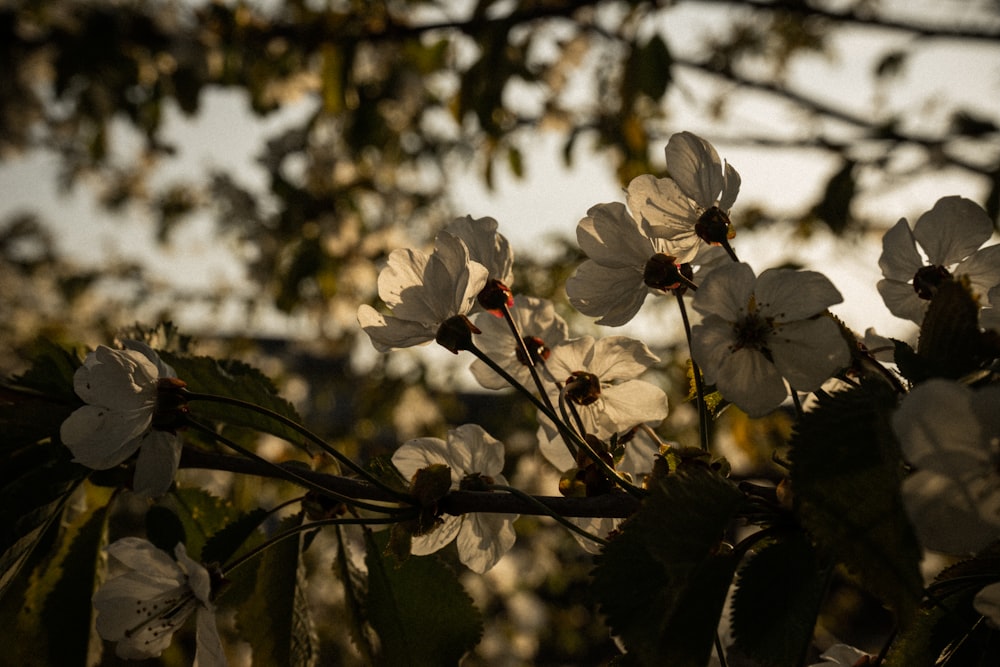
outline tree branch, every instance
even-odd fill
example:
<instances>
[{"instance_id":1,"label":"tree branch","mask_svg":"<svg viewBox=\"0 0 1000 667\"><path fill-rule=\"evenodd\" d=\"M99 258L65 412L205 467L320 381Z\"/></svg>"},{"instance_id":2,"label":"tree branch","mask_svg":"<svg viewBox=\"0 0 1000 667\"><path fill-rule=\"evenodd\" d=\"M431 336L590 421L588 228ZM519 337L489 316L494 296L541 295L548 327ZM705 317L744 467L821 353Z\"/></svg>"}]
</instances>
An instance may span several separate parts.
<instances>
[{"instance_id":1,"label":"tree branch","mask_svg":"<svg viewBox=\"0 0 1000 667\"><path fill-rule=\"evenodd\" d=\"M217 470L284 480L296 483L295 477L290 473L286 476L281 475L280 468L294 467L294 474L343 495L362 500L397 502L393 497L373 485L354 479L310 470L300 465L286 463L267 466L246 458L213 453L185 446L179 467ZM533 496L536 502L565 517L588 517L627 518L639 508L639 501L625 493L613 493L587 498L568 498L560 496ZM453 490L439 502L439 509L447 514L458 515L474 512L499 513L544 516L545 512L533 504L507 493Z\"/></svg>"}]
</instances>

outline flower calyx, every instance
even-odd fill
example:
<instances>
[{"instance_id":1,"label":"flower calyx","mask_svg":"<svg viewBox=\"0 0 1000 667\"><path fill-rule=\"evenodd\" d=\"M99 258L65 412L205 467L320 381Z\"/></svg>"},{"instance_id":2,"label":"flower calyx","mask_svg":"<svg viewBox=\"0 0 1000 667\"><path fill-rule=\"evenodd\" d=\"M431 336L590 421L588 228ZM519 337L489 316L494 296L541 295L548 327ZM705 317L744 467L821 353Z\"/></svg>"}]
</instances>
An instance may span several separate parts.
<instances>
[{"instance_id":1,"label":"flower calyx","mask_svg":"<svg viewBox=\"0 0 1000 667\"><path fill-rule=\"evenodd\" d=\"M951 273L944 266L934 265L921 267L915 274L913 280L913 287L915 292L921 299L930 300L944 282L952 278Z\"/></svg>"},{"instance_id":2,"label":"flower calyx","mask_svg":"<svg viewBox=\"0 0 1000 667\"><path fill-rule=\"evenodd\" d=\"M714 245L724 245L735 236L729 216L717 206L712 206L701 215L695 225L695 232L697 236L707 243Z\"/></svg>"},{"instance_id":3,"label":"flower calyx","mask_svg":"<svg viewBox=\"0 0 1000 667\"><path fill-rule=\"evenodd\" d=\"M502 317L504 308L511 308L514 303L514 299L512 291L501 280L490 279L478 294L477 299L478 303L487 311L497 317Z\"/></svg>"},{"instance_id":4,"label":"flower calyx","mask_svg":"<svg viewBox=\"0 0 1000 667\"><path fill-rule=\"evenodd\" d=\"M417 470L412 479L410 487L410 494L418 501L420 508L420 513L412 530L412 534L419 535L429 533L439 525L438 514L438 502L451 490L451 469L446 465L438 463Z\"/></svg>"},{"instance_id":5,"label":"flower calyx","mask_svg":"<svg viewBox=\"0 0 1000 667\"><path fill-rule=\"evenodd\" d=\"M156 387L156 399L152 419L152 428L157 430L170 432L175 434L184 423L188 409L187 405L188 401L186 393L186 383L178 378L174 377L162 377L157 380Z\"/></svg>"},{"instance_id":6,"label":"flower calyx","mask_svg":"<svg viewBox=\"0 0 1000 667\"><path fill-rule=\"evenodd\" d=\"M565 395L567 399L578 405L585 406L590 405L597 401L601 393L600 379L595 375L591 373L583 371L574 371L565 383Z\"/></svg>"},{"instance_id":7,"label":"flower calyx","mask_svg":"<svg viewBox=\"0 0 1000 667\"><path fill-rule=\"evenodd\" d=\"M524 346L527 350L527 355L519 345L515 350L515 356L520 363L525 366L537 366L544 363L551 355L551 350L542 339L536 336L527 336L523 338Z\"/></svg>"},{"instance_id":8,"label":"flower calyx","mask_svg":"<svg viewBox=\"0 0 1000 667\"><path fill-rule=\"evenodd\" d=\"M648 287L663 291L672 291L681 295L688 289L697 290L697 286L691 279L693 271L689 262L682 265L677 264L675 257L662 253L657 253L648 260L644 268L643 278L644 282Z\"/></svg>"},{"instance_id":9,"label":"flower calyx","mask_svg":"<svg viewBox=\"0 0 1000 667\"><path fill-rule=\"evenodd\" d=\"M434 340L441 346L455 354L462 350L472 350L474 346L471 335L481 333L480 329L475 326L465 315L456 315L445 320L438 329Z\"/></svg>"}]
</instances>

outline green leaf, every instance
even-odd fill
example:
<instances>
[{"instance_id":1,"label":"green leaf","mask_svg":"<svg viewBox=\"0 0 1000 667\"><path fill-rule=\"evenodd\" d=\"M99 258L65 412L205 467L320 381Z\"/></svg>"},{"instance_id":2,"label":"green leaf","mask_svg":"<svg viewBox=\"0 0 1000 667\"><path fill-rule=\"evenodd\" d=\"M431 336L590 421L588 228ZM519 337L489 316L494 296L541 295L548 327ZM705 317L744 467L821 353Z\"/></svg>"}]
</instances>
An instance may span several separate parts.
<instances>
[{"instance_id":1,"label":"green leaf","mask_svg":"<svg viewBox=\"0 0 1000 667\"><path fill-rule=\"evenodd\" d=\"M241 636L251 645L253 663L277 667L306 667L317 663L317 640L307 605L305 567L301 557L303 534L300 533L279 541L264 551L261 557L253 595L239 607L237 614L237 626ZM281 533L302 524L302 514L282 520L277 532Z\"/></svg>"},{"instance_id":2,"label":"green leaf","mask_svg":"<svg viewBox=\"0 0 1000 667\"><path fill-rule=\"evenodd\" d=\"M38 338L24 355L32 360L32 365L27 371L13 379L15 385L33 390L73 404L81 403L73 388L73 377L77 368L83 363L77 351L62 347L44 338Z\"/></svg>"},{"instance_id":3,"label":"green leaf","mask_svg":"<svg viewBox=\"0 0 1000 667\"><path fill-rule=\"evenodd\" d=\"M253 544L259 542L258 529L262 523L271 513L259 507L249 512L242 514L236 519L211 535L205 543L201 553L202 562L225 564L237 553L245 550Z\"/></svg>"},{"instance_id":4,"label":"green leaf","mask_svg":"<svg viewBox=\"0 0 1000 667\"><path fill-rule=\"evenodd\" d=\"M900 452L888 421L897 398L883 383L868 382L857 388L834 394L818 393L818 406L802 418L790 443L790 473L797 509L803 526L810 532L821 553L830 554L856 576L862 585L897 613L900 624L906 624L922 595L922 579L919 568L922 554L902 504L900 493L903 471Z\"/></svg>"},{"instance_id":5,"label":"green leaf","mask_svg":"<svg viewBox=\"0 0 1000 667\"><path fill-rule=\"evenodd\" d=\"M58 548L52 554L38 558L33 563L33 573L17 582L11 589L12 594L0 602L0 622L18 641L8 643L4 650L5 664L89 665L95 662L94 656L89 655L93 611L91 600L94 590L101 547L105 544L107 507L102 502L92 510L73 517L70 524L59 533Z\"/></svg>"},{"instance_id":6,"label":"green leaf","mask_svg":"<svg viewBox=\"0 0 1000 667\"><path fill-rule=\"evenodd\" d=\"M367 664L375 664L374 638L371 626L368 625L364 605L367 585L364 574L353 564L342 529L338 525L336 529L337 541L337 554L333 564L334 572L344 587L344 599L348 624L348 631L352 642L361 654L363 661Z\"/></svg>"},{"instance_id":7,"label":"green leaf","mask_svg":"<svg viewBox=\"0 0 1000 667\"><path fill-rule=\"evenodd\" d=\"M641 46L633 46L625 65L625 75L622 83L624 99L632 101L638 93L654 100L659 100L666 92L672 80L672 58L667 46L661 36L656 34Z\"/></svg>"},{"instance_id":8,"label":"green leaf","mask_svg":"<svg viewBox=\"0 0 1000 667\"><path fill-rule=\"evenodd\" d=\"M71 462L69 450L60 444L50 442L36 444L11 451L3 449L3 460L0 466L0 525L3 529L0 533L0 598L2 598L29 556L42 539L48 529L60 517L69 497L88 474L88 469Z\"/></svg>"},{"instance_id":9,"label":"green leaf","mask_svg":"<svg viewBox=\"0 0 1000 667\"><path fill-rule=\"evenodd\" d=\"M741 570L733 601L732 624L737 648L763 666L799 665L812 639L816 619L825 592L825 576L818 563L813 548L803 534L794 534L762 547Z\"/></svg>"},{"instance_id":10,"label":"green leaf","mask_svg":"<svg viewBox=\"0 0 1000 667\"><path fill-rule=\"evenodd\" d=\"M388 530L375 534L366 532L368 581L367 609L369 621L381 640L381 652L378 663L397 667L412 667L457 665L461 657L478 643L482 630L482 618L453 571L435 556L412 556L400 564L386 553Z\"/></svg>"},{"instance_id":11,"label":"green leaf","mask_svg":"<svg viewBox=\"0 0 1000 667\"><path fill-rule=\"evenodd\" d=\"M163 351L158 351L163 361L172 366L180 379L186 382L190 391L232 398L262 407L298 423L302 421L292 405L278 394L273 382L260 371L242 362L234 360L218 360L208 357L195 357L179 356ZM244 427L271 434L308 449L303 443L303 437L293 429L272 418L255 411L213 401L198 400L190 403L192 415Z\"/></svg>"},{"instance_id":12,"label":"green leaf","mask_svg":"<svg viewBox=\"0 0 1000 667\"><path fill-rule=\"evenodd\" d=\"M737 564L736 556L720 549L723 534L741 503L742 495L730 482L705 467L691 466L656 481L639 511L623 524L621 531L607 546L598 558L593 577L593 592L613 632L621 638L632 657L641 664L659 664L703 666L708 660L725 599Z\"/></svg>"},{"instance_id":13,"label":"green leaf","mask_svg":"<svg viewBox=\"0 0 1000 667\"><path fill-rule=\"evenodd\" d=\"M195 560L209 562L204 559L204 549L209 539L241 517L241 513L230 501L219 498L198 487L177 487L159 501L161 507L172 512L179 520L188 555ZM167 553L172 553L174 547L170 547Z\"/></svg>"},{"instance_id":14,"label":"green leaf","mask_svg":"<svg viewBox=\"0 0 1000 667\"><path fill-rule=\"evenodd\" d=\"M851 220L850 207L856 193L857 185L855 178L855 171L856 163L852 160L844 160L840 169L831 176L821 199L813 208L813 213L821 220L836 234L841 235L847 228Z\"/></svg>"}]
</instances>

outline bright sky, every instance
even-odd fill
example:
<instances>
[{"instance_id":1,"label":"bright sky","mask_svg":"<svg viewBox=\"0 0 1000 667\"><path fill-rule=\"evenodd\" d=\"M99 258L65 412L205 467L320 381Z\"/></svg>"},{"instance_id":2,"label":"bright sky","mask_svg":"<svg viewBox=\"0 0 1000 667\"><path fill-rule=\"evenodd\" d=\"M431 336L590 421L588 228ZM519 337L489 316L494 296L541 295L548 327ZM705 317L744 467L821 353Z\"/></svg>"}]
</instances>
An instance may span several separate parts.
<instances>
[{"instance_id":1,"label":"bright sky","mask_svg":"<svg viewBox=\"0 0 1000 667\"><path fill-rule=\"evenodd\" d=\"M916 129L940 123L957 104L993 115L1000 90L1000 45L986 43L963 48L945 40L923 44L899 79L880 89L870 85L871 62L890 48L904 46L901 35L881 35L868 30L853 30L834 40L832 57L806 57L789 72L798 86L862 113L903 108ZM236 262L221 260L207 219L195 218L178 229L169 248L156 247L151 226L109 217L97 209L86 187L67 195L56 192L57 159L51 155L36 153L0 165L0 221L18 210L39 210L56 228L63 253L81 263L96 263L107 257L146 257L153 275L182 286L196 287L209 283L229 285L239 292L251 288ZM458 213L496 217L518 252L537 252L549 234L573 237L576 224L592 204L623 199L609 166L590 154L582 141L576 152L573 170L563 169L558 136L542 135L525 142L527 178L520 182L498 168L495 191L487 192L468 165L455 165L451 194ZM180 147L180 158L162 169L156 182L164 183L215 167L229 168L243 185L265 185L265 174L254 161L264 139L295 123L310 111L308 102L261 121L253 117L241 96L218 91L205 93L202 115L189 119L168 108L163 136ZM734 243L741 257L759 271L793 257L829 275L844 293L847 302L833 309L857 330L874 324L882 333L905 336L914 328L888 315L874 289L880 248L877 242L847 245L821 235L807 243L786 233L769 230L765 236L738 235ZM817 154L728 147L717 142L721 156L735 166L742 176L742 190L733 213L738 221L740 207L766 202L774 210L793 212L817 198L835 164ZM900 189L879 187L883 194L861 200L854 213L888 224L905 215L912 221L942 195L955 194L981 199L986 184L944 171ZM670 94L671 130L691 130L710 138L727 134L726 128L709 126L691 103L690 92L705 85L697 76L681 72ZM760 130L797 126L787 110L761 95L741 95L734 115L739 127ZM721 21L719 7L683 2L668 13L662 29L670 33L702 34L716 30ZM905 7L957 11L966 3L902 3ZM937 103L914 106L928 90L937 94ZM652 326L658 327L659 317L653 314ZM187 321L197 321L196 308ZM686 43L678 37L671 44Z\"/></svg>"}]
</instances>

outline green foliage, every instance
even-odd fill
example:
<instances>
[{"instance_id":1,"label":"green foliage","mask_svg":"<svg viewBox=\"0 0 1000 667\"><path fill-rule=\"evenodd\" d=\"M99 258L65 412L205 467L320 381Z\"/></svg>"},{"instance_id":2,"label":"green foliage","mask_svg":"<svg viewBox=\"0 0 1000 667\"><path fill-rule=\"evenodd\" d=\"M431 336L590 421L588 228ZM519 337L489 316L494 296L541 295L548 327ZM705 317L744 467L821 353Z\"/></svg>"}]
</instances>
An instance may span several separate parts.
<instances>
[{"instance_id":1,"label":"green foliage","mask_svg":"<svg viewBox=\"0 0 1000 667\"><path fill-rule=\"evenodd\" d=\"M251 645L254 663L282 667L307 667L316 663L317 655L316 638L307 603L305 587L305 566L302 559L304 535L298 533L281 541L265 550L261 556L258 571L267 575L254 577L255 583L253 595L238 607L237 626L241 637ZM278 529L279 534L302 524L301 514L282 521Z\"/></svg>"},{"instance_id":2,"label":"green foliage","mask_svg":"<svg viewBox=\"0 0 1000 667\"><path fill-rule=\"evenodd\" d=\"M167 352L158 352L163 360L174 368L179 378L185 381L192 392L216 395L250 403L297 422L301 421L293 406L279 395L273 382L260 371L245 363L234 360L218 360L203 356L192 357L175 355ZM219 420L231 425L250 428L282 438L305 449L309 449L298 432L276 420L259 412L213 401L193 401L190 406L193 416Z\"/></svg>"},{"instance_id":3,"label":"green foliage","mask_svg":"<svg viewBox=\"0 0 1000 667\"><path fill-rule=\"evenodd\" d=\"M459 582L455 573L436 556L414 556L401 563L386 553L387 530L376 534L366 532L368 587L366 602L368 619L381 641L377 664L398 667L435 667L458 664L461 657L478 643L482 630L482 617Z\"/></svg>"},{"instance_id":4,"label":"green foliage","mask_svg":"<svg viewBox=\"0 0 1000 667\"><path fill-rule=\"evenodd\" d=\"M260 507L256 509L242 514L233 521L214 533L206 540L201 553L201 560L208 564L214 563L225 564L235 555L239 552L245 551L251 545L260 541L261 537L256 534L261 524L271 514Z\"/></svg>"},{"instance_id":5,"label":"green foliage","mask_svg":"<svg viewBox=\"0 0 1000 667\"><path fill-rule=\"evenodd\" d=\"M624 523L620 531L599 556L593 576L593 593L613 633L621 638L631 656L641 664L701 667L707 662L727 592L738 562L736 555L722 547L723 534L741 505L742 496L732 483L706 468L694 464L656 481L639 511Z\"/></svg>"},{"instance_id":6,"label":"green foliage","mask_svg":"<svg viewBox=\"0 0 1000 667\"><path fill-rule=\"evenodd\" d=\"M890 411L895 407L895 395L882 383L868 382L857 388L833 394L819 393L817 406L800 420L792 437L788 458L796 508L803 526L808 530L822 555L844 564L863 586L895 611L901 624L908 622L922 595L922 579L919 569L921 552L901 501L900 490L903 473L901 457L889 423Z\"/></svg>"},{"instance_id":7,"label":"green foliage","mask_svg":"<svg viewBox=\"0 0 1000 667\"><path fill-rule=\"evenodd\" d=\"M65 516L68 526L59 529L59 542L57 548L34 559L32 572L15 583L11 591L0 603L0 623L19 641L9 643L4 652L5 664L50 664L82 667L93 663L93 656L89 655L90 631L93 615L91 601L97 576L98 564L103 560L99 553L106 540L107 507L100 503L95 509L71 517ZM105 500L92 495L91 501Z\"/></svg>"},{"instance_id":8,"label":"green foliage","mask_svg":"<svg viewBox=\"0 0 1000 667\"><path fill-rule=\"evenodd\" d=\"M367 588L367 578L353 563L343 531L338 526L336 530L337 542L337 551L333 566L333 571L343 585L348 629L351 640L367 664L374 664L375 656L373 629L368 625L364 607Z\"/></svg>"},{"instance_id":9,"label":"green foliage","mask_svg":"<svg viewBox=\"0 0 1000 667\"><path fill-rule=\"evenodd\" d=\"M159 501L160 511L172 513L179 522L179 528L175 526L172 531L182 531L188 555L195 560L203 560L203 551L209 539L241 518L242 514L230 501L219 498L198 487L180 487L173 490ZM173 547L166 549L171 554Z\"/></svg>"},{"instance_id":10,"label":"green foliage","mask_svg":"<svg viewBox=\"0 0 1000 667\"><path fill-rule=\"evenodd\" d=\"M737 648L763 666L778 667L799 665L812 640L815 623L826 588L826 573L819 564L812 546L802 533L792 533L766 545L750 558L748 563L741 569L733 602L732 624Z\"/></svg>"}]
</instances>

